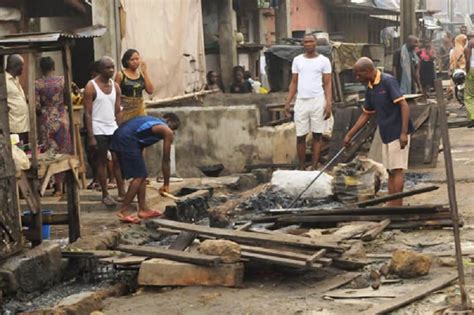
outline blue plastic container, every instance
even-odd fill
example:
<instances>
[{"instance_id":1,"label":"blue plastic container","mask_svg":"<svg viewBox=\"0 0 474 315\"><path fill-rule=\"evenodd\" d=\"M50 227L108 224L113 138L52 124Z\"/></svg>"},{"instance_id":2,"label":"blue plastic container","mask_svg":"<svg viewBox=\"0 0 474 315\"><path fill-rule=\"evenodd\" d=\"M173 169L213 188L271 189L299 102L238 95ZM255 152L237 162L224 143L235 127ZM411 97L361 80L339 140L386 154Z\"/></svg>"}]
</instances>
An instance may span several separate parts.
<instances>
[{"instance_id":1,"label":"blue plastic container","mask_svg":"<svg viewBox=\"0 0 474 315\"><path fill-rule=\"evenodd\" d=\"M50 239L51 235L51 225L47 224L43 224L42 227L42 238L48 240ZM53 211L51 210L43 210L41 211L42 215L49 215L53 214ZM23 213L24 216L29 216L31 215L31 211L29 210L25 211Z\"/></svg>"}]
</instances>

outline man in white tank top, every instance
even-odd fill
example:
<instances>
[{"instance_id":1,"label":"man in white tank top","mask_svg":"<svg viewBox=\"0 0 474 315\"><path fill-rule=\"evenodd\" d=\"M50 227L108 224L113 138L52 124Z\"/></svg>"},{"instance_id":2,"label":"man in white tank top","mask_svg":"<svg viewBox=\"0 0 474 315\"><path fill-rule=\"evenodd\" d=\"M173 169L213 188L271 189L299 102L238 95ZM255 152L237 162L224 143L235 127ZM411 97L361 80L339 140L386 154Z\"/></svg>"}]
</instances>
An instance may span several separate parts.
<instances>
[{"instance_id":1,"label":"man in white tank top","mask_svg":"<svg viewBox=\"0 0 474 315\"><path fill-rule=\"evenodd\" d=\"M116 201L109 194L107 187L106 167L107 165L107 153L112 140L112 136L118 127L117 122L117 118L120 112L120 101L121 91L119 85L112 80L115 70L115 65L113 60L109 57L103 57L98 61L99 75L93 79L89 81L85 87L84 95L85 120L87 131L89 149L93 158L96 163L98 177L102 192L102 197L103 203L107 206L116 206ZM123 197L125 194L123 182L118 162L115 154L112 154L113 165L118 188L119 197Z\"/></svg>"},{"instance_id":2,"label":"man in white tank top","mask_svg":"<svg viewBox=\"0 0 474 315\"><path fill-rule=\"evenodd\" d=\"M294 120L296 129L297 143L297 150L299 162L299 169L305 170L306 146L306 137L309 132L312 132L313 141L312 144L312 166L313 170L317 169L320 156L322 137L322 133L326 130L327 124L326 120L330 118L332 109L331 64L329 59L316 51L316 37L311 34L306 34L303 41L305 53L294 58L292 66L292 79L289 88L289 92L287 100L285 104L285 113L287 117L291 117L290 110L290 104L295 96L297 97L294 108Z\"/></svg>"}]
</instances>

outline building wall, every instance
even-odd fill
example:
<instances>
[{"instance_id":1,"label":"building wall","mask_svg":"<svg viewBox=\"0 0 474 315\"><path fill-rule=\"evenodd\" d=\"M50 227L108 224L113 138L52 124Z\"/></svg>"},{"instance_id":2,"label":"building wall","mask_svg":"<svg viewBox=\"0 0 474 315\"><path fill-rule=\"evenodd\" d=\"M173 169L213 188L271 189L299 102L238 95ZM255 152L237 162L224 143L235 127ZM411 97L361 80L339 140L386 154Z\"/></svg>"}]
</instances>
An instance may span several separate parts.
<instances>
[{"instance_id":1,"label":"building wall","mask_svg":"<svg viewBox=\"0 0 474 315\"><path fill-rule=\"evenodd\" d=\"M223 163L226 174L242 172L247 164L268 163L290 163L296 160L295 136L295 129L292 123L274 127L259 127L259 108L255 105L242 105L240 106L181 107L148 109L148 113L153 116L160 116L169 111L178 115L181 121L181 125L175 136L177 173L183 177L198 177L203 175L197 167ZM161 170L161 154L162 144L158 143L146 150L146 156L147 166L150 172L150 176L156 176Z\"/></svg>"},{"instance_id":2,"label":"building wall","mask_svg":"<svg viewBox=\"0 0 474 315\"><path fill-rule=\"evenodd\" d=\"M308 29L312 30L327 31L328 27L327 22L327 16L325 7L321 0L291 0L291 27L292 31L303 30L303 31Z\"/></svg>"}]
</instances>

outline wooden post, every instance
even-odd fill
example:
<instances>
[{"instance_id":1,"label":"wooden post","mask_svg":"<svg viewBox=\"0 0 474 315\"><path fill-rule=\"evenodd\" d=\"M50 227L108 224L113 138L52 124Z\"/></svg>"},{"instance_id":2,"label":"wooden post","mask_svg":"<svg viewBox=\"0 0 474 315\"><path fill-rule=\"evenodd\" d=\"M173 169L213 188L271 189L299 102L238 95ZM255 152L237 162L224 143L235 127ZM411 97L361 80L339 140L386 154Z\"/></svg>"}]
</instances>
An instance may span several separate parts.
<instances>
[{"instance_id":1,"label":"wooden post","mask_svg":"<svg viewBox=\"0 0 474 315\"><path fill-rule=\"evenodd\" d=\"M29 140L31 151L31 166L28 173L30 180L32 195L31 197L36 199L37 209L28 209L31 211L32 219L29 229L29 233L33 246L39 245L42 241L42 228L41 205L41 200L38 192L39 187L38 170L38 131L36 117L36 107L35 84L37 74L38 62L38 53L33 52L28 55L28 91L29 113L30 123Z\"/></svg>"},{"instance_id":2,"label":"wooden post","mask_svg":"<svg viewBox=\"0 0 474 315\"><path fill-rule=\"evenodd\" d=\"M435 88L438 107L440 113L439 118L441 123L442 139L446 173L446 177L448 186L448 194L451 213L451 218L453 222L453 228L455 248L457 267L458 272L462 306L464 310L468 310L470 302L465 286L465 282L461 244L460 234L458 209L456 197L455 182L452 159L448 127L446 116L446 109L444 101L442 82L439 78L435 82Z\"/></svg>"},{"instance_id":3,"label":"wooden post","mask_svg":"<svg viewBox=\"0 0 474 315\"><path fill-rule=\"evenodd\" d=\"M72 77L71 56L70 43L66 42L61 52L62 54L63 69L65 85L65 89L64 102L68 109L69 123L69 130L71 137L72 144L73 150L73 154L77 154L77 141L74 130L74 115L73 108L71 100L71 89Z\"/></svg>"},{"instance_id":4,"label":"wooden post","mask_svg":"<svg viewBox=\"0 0 474 315\"><path fill-rule=\"evenodd\" d=\"M235 65L237 65L237 51L233 24L234 14L232 4L232 0L220 0L218 3L218 17L219 39L219 50L220 58L221 76L225 89L228 89L232 81L232 70Z\"/></svg>"},{"instance_id":5,"label":"wooden post","mask_svg":"<svg viewBox=\"0 0 474 315\"><path fill-rule=\"evenodd\" d=\"M66 176L67 197L68 219L69 240L70 244L80 237L80 213L79 192L78 187L76 183L74 172L73 170L68 170Z\"/></svg>"},{"instance_id":6,"label":"wooden post","mask_svg":"<svg viewBox=\"0 0 474 315\"><path fill-rule=\"evenodd\" d=\"M66 179L67 193L68 214L69 222L68 221L69 229L69 241L73 242L80 237L80 207L78 186L75 179L74 170L67 171ZM62 50L62 58L65 83L65 103L68 107L68 111L70 124L70 131L73 148L73 153L77 155L77 141L80 141L76 137L74 129L74 114L71 99L71 86L72 80L71 59L70 42L66 42Z\"/></svg>"}]
</instances>

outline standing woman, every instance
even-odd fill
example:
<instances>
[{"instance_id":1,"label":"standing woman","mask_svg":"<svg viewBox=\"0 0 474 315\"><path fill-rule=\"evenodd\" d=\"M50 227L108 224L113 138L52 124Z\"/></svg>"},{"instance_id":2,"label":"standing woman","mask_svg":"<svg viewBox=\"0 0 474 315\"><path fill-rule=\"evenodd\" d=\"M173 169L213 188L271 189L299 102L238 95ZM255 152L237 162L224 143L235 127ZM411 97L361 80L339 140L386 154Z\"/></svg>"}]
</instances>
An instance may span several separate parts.
<instances>
[{"instance_id":1,"label":"standing woman","mask_svg":"<svg viewBox=\"0 0 474 315\"><path fill-rule=\"evenodd\" d=\"M467 42L467 36L463 34L460 34L455 37L455 47L454 47L451 55L450 56L450 74L451 76L455 69L465 69L466 65L465 47Z\"/></svg>"},{"instance_id":2,"label":"standing woman","mask_svg":"<svg viewBox=\"0 0 474 315\"><path fill-rule=\"evenodd\" d=\"M466 62L466 74L467 72L465 87L464 96L464 100L466 108L468 112L468 117L469 123L468 128L474 128L474 50L474 39L471 39L468 44L465 50Z\"/></svg>"},{"instance_id":3,"label":"standing woman","mask_svg":"<svg viewBox=\"0 0 474 315\"><path fill-rule=\"evenodd\" d=\"M115 80L120 86L122 93L121 102L122 110L120 119L120 123L123 123L135 117L146 115L146 111L143 96L143 89L149 94L153 94L154 88L148 74L146 64L141 58L137 50L133 49L128 49L124 54L121 61L123 68L124 69L116 74Z\"/></svg>"},{"instance_id":4,"label":"standing woman","mask_svg":"<svg viewBox=\"0 0 474 315\"><path fill-rule=\"evenodd\" d=\"M40 66L42 77L35 81L36 108L39 113L39 118L40 140L45 149L54 151L55 153L72 154L72 144L70 134L70 122L64 101L65 85L64 76L55 76L55 64L51 57L44 57L40 59ZM58 196L62 194L62 184L64 181L64 173L55 175L54 191L54 195Z\"/></svg>"}]
</instances>

